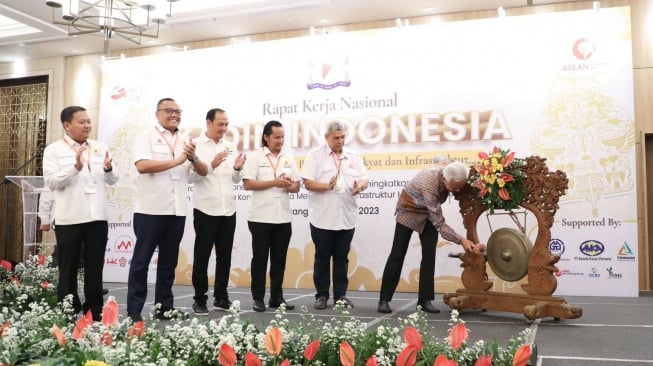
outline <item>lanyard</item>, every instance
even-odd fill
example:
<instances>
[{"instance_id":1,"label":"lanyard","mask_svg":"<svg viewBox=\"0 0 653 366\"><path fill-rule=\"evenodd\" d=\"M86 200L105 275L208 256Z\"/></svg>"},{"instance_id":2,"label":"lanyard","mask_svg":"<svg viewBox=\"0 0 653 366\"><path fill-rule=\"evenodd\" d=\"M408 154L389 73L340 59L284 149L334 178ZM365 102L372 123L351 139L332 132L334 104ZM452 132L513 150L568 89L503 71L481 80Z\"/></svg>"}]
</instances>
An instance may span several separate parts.
<instances>
[{"instance_id":1,"label":"lanyard","mask_svg":"<svg viewBox=\"0 0 653 366\"><path fill-rule=\"evenodd\" d=\"M344 156L340 158L336 158L336 154L332 152L332 158L335 166L336 166L338 174L339 174L341 170L341 166L343 159L344 161Z\"/></svg>"},{"instance_id":2,"label":"lanyard","mask_svg":"<svg viewBox=\"0 0 653 366\"><path fill-rule=\"evenodd\" d=\"M174 136L174 144L171 144L167 137L158 129L155 127L154 126L155 129L164 140L168 146L171 152L173 159L175 156L175 150L178 140L178 134Z\"/></svg>"},{"instance_id":3,"label":"lanyard","mask_svg":"<svg viewBox=\"0 0 653 366\"><path fill-rule=\"evenodd\" d=\"M90 144L86 141L87 147L87 156L86 163L89 174L90 176L91 172L91 166L90 162L91 158L91 148ZM68 146L68 147L76 153L78 152L82 145L80 143L80 147L77 148L72 144L64 137L62 139Z\"/></svg>"},{"instance_id":4,"label":"lanyard","mask_svg":"<svg viewBox=\"0 0 653 366\"><path fill-rule=\"evenodd\" d=\"M273 154L271 153L270 153L266 155L266 156L273 170L275 180L277 177L277 171L281 158L281 154L278 155L276 159L276 164L273 163L271 158L269 157Z\"/></svg>"}]
</instances>

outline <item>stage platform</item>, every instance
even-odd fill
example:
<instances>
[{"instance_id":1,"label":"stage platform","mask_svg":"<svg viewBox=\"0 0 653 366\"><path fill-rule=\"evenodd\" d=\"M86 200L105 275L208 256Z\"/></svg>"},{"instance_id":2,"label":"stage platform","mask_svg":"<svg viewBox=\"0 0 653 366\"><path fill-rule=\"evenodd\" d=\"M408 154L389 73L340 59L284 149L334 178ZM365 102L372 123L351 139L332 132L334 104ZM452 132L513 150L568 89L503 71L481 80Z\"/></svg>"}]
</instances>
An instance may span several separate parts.
<instances>
[{"instance_id":1,"label":"stage platform","mask_svg":"<svg viewBox=\"0 0 653 366\"><path fill-rule=\"evenodd\" d=\"M653 293L647 292L636 298L598 297L564 297L569 304L581 307L583 311L582 317L574 320L546 318L529 323L522 314L476 310L462 310L461 316L470 331L469 344L480 339L495 340L503 347L508 339L526 328L531 328L533 341L537 344L538 366L614 366L621 365L634 366L653 365ZM416 293L397 293L391 303L394 313L382 314L377 312L378 292L349 291L347 296L354 302L355 308L350 310L350 315L359 319L372 330L385 322L392 324L393 320L399 317L404 318L415 311ZM317 317L331 318L335 315L331 299L326 310L313 310L314 294L312 290L286 289L284 293L287 301L297 306L296 310L286 312L289 320L300 315L299 308L304 306ZM275 315L274 308L261 313L253 312L251 294L248 288L229 288L231 301L239 300L241 304L241 317L258 324L267 324ZM436 294L434 305L442 311L438 314L427 314L428 321L435 327L436 337L446 338L451 309L442 302L442 294ZM175 306L192 313L193 287L176 285L173 290L175 295ZM123 319L126 315L126 283L105 283L105 287L110 290L109 295L114 296L120 305L120 314ZM151 310L155 287L150 284L144 316ZM226 313L211 309L210 317L217 319Z\"/></svg>"}]
</instances>

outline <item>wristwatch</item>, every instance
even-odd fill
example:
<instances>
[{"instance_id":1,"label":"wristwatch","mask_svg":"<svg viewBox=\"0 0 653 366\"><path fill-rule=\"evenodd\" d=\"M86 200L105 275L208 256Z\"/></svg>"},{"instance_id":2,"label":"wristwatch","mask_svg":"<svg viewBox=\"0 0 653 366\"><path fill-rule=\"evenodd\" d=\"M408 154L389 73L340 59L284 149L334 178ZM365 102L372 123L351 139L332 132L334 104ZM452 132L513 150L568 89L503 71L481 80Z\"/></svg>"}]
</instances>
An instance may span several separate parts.
<instances>
[{"instance_id":1,"label":"wristwatch","mask_svg":"<svg viewBox=\"0 0 653 366\"><path fill-rule=\"evenodd\" d=\"M197 161L198 159L197 155L195 155L191 158L190 156L188 159L191 163L193 163Z\"/></svg>"}]
</instances>

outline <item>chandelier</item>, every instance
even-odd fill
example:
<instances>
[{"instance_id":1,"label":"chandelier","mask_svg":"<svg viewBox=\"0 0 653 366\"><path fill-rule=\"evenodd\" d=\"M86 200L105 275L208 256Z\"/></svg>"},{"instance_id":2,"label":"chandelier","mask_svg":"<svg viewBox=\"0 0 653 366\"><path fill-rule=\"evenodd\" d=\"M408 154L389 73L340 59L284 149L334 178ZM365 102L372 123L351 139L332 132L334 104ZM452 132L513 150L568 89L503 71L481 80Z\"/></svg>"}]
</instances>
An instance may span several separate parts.
<instances>
[{"instance_id":1,"label":"chandelier","mask_svg":"<svg viewBox=\"0 0 653 366\"><path fill-rule=\"evenodd\" d=\"M143 37L152 38L159 38L159 25L165 23L167 17L172 15L172 3L179 0L48 0L45 4L53 8L52 15L52 24L67 26L68 36L72 36L88 34L97 34L103 37L105 54L109 53L109 43L112 38L118 37L140 45ZM59 18L57 9L61 9L61 13Z\"/></svg>"}]
</instances>

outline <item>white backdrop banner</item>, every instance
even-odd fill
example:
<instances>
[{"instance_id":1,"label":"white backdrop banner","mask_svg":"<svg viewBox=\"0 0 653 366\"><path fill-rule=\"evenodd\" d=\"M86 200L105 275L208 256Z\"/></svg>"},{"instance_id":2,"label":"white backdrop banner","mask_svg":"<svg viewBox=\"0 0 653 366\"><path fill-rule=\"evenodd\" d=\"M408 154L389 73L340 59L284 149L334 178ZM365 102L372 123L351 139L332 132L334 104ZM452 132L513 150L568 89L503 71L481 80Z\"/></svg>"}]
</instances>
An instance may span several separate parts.
<instances>
[{"instance_id":1,"label":"white backdrop banner","mask_svg":"<svg viewBox=\"0 0 653 366\"><path fill-rule=\"evenodd\" d=\"M630 7L455 22L303 37L109 61L103 67L99 138L110 144L116 168L123 172L121 181L110 192L110 235L104 275L107 281L126 281L135 239L132 224L136 172L130 155L135 134L155 124L155 103L164 96L176 99L184 111L181 127L191 137L203 132L207 110L216 106L227 110L230 120L229 138L245 153L259 146L261 128L269 119L283 122L286 136L285 149L296 157L300 168L307 150L322 143L325 123L337 119L348 124L347 145L363 154L371 179L370 188L359 197L359 218L350 256L350 289L378 291L384 264L391 247L394 225L394 208L399 191L420 169L430 166L436 156L446 156L471 164L477 160L477 154L497 146L517 152L517 157L545 156L550 169L566 171L570 187L562 198L553 228L550 249L560 256L557 295L638 296L636 183ZM313 248L309 230L306 192L303 188L292 200L293 232L284 286L312 289ZM231 277L231 284L248 288L252 241L247 226L250 194L239 185L234 188L238 211ZM461 287L459 261L446 256L461 251L461 247L440 239L436 260L436 292L449 292ZM192 210L190 206L177 269L177 283L190 284L193 245ZM398 290L416 292L420 258L419 237L413 236ZM486 241L494 228L515 224L497 214L478 221L479 240ZM458 202L452 198L443 205L447 221L464 235ZM520 292L519 283L506 282L490 273L495 290ZM524 213L522 223L533 243L538 231L533 214ZM153 276L157 262L156 253L150 270Z\"/></svg>"}]
</instances>

